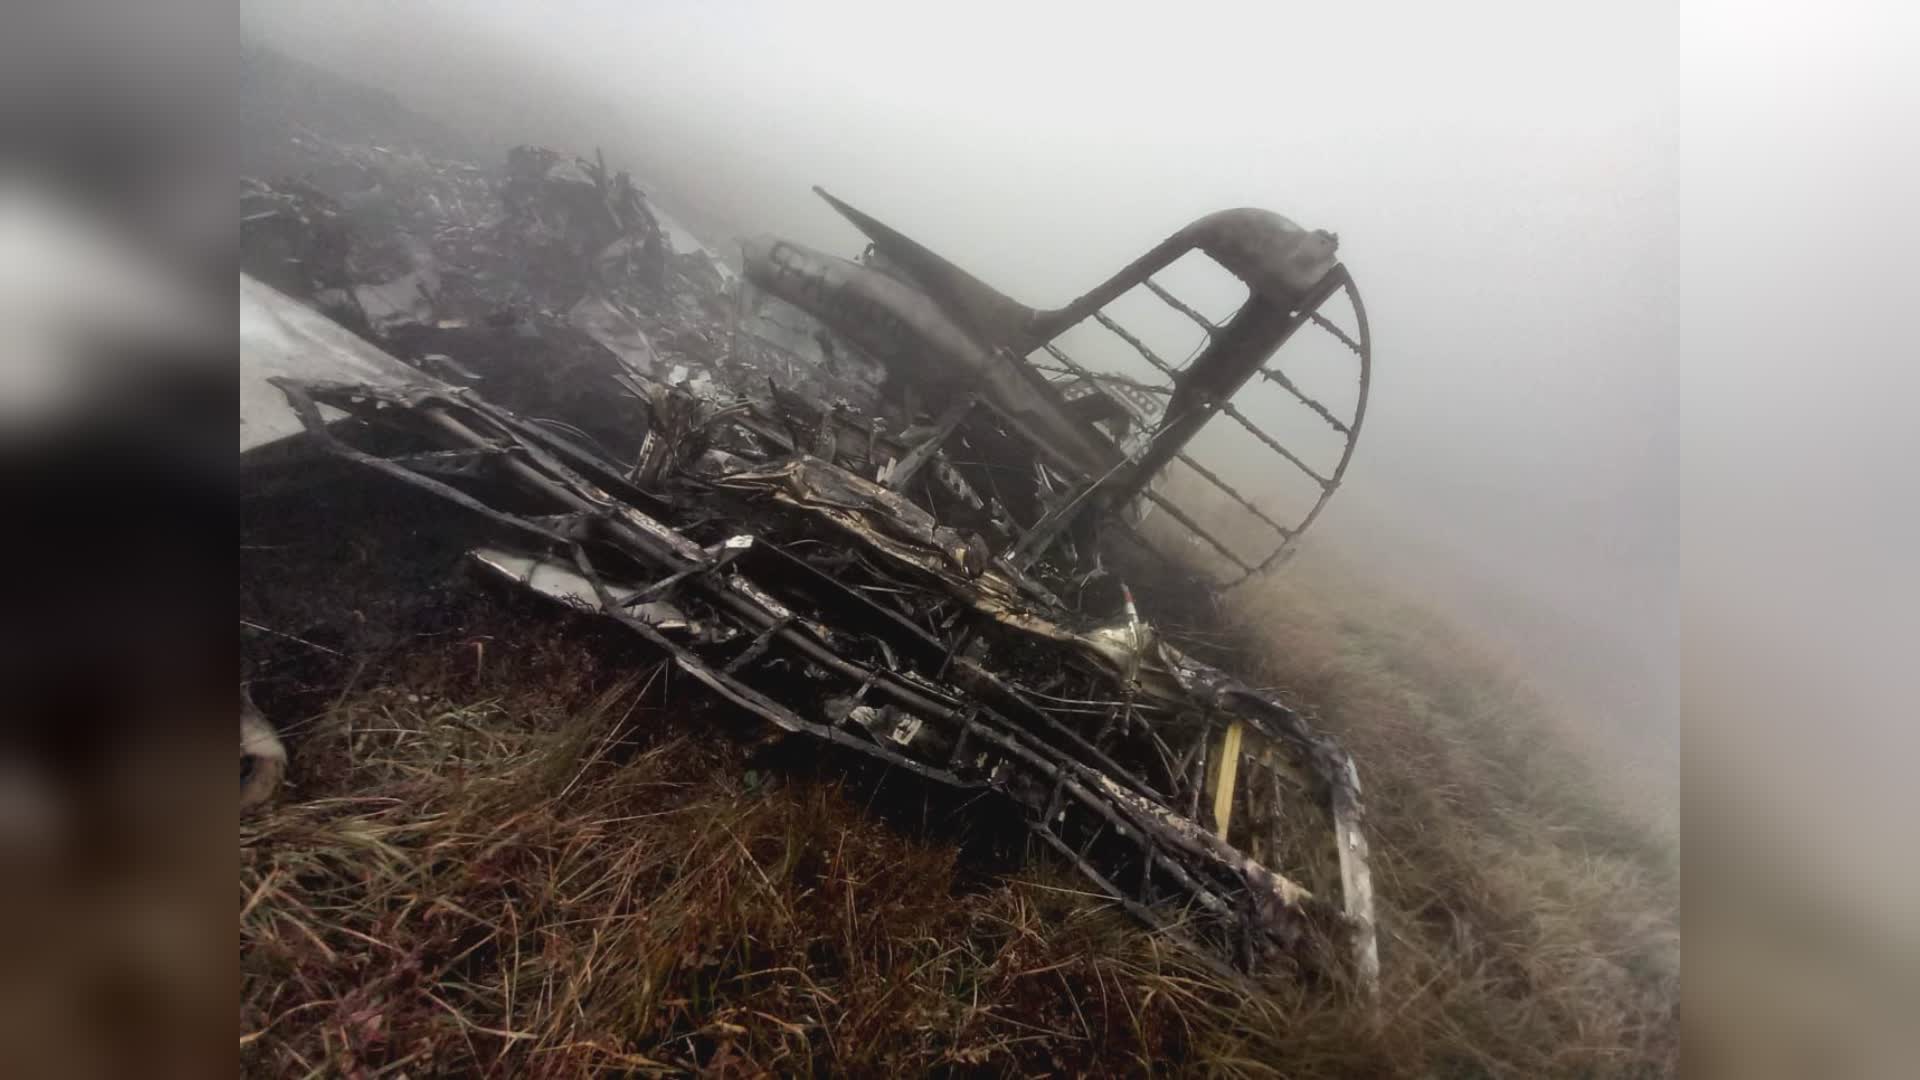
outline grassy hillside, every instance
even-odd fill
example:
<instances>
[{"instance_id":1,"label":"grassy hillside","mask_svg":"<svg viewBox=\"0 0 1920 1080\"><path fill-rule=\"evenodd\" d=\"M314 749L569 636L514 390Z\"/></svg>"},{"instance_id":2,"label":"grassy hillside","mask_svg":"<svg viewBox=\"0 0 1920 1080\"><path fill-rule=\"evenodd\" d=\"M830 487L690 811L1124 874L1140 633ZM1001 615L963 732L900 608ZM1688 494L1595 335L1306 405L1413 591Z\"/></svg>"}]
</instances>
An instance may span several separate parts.
<instances>
[{"instance_id":1,"label":"grassy hillside","mask_svg":"<svg viewBox=\"0 0 1920 1080\"><path fill-rule=\"evenodd\" d=\"M1084 891L1067 870L1019 850L979 807L955 807L805 746L773 745L600 627L509 604L495 633L425 637L368 669L293 727L295 790L241 830L242 1063L249 1073L298 1075L575 1074L589 1069L756 1074L1105 1073L1171 1070L1282 1076L1671 1075L1677 1060L1678 852L1611 805L1551 736L1536 701L1433 620L1309 557L1233 602L1233 619L1265 642L1266 676L1348 741L1368 789L1382 925L1383 994L1378 1007L1284 984L1255 995L1215 982L1202 967Z\"/></svg>"},{"instance_id":2,"label":"grassy hillside","mask_svg":"<svg viewBox=\"0 0 1920 1080\"><path fill-rule=\"evenodd\" d=\"M1235 597L1233 617L1264 643L1268 676L1343 740L1360 764L1367 793L1389 1006L1413 1061L1456 1075L1657 1075L1677 1072L1680 872L1677 839L1628 806L1561 738L1544 704L1512 673L1499 669L1438 618L1379 592L1328 558L1308 553L1284 572Z\"/></svg>"}]
</instances>

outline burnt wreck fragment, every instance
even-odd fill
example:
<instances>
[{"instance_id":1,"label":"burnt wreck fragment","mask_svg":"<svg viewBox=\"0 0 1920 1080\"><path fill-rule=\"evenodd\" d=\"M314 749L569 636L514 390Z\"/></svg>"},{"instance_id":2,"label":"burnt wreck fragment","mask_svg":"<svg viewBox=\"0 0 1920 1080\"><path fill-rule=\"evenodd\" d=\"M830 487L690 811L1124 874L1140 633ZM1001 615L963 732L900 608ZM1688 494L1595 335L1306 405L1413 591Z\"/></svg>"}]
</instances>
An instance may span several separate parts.
<instances>
[{"instance_id":1,"label":"burnt wreck fragment","mask_svg":"<svg viewBox=\"0 0 1920 1080\"><path fill-rule=\"evenodd\" d=\"M607 355L560 369L602 398L588 410L577 391L518 392L514 362L469 347L466 315L388 331L396 359L363 378L359 360L255 363L250 370L277 391L278 436L289 408L306 445L473 515L490 535L469 557L483 571L635 633L716 695L779 729L877 760L926 782L1006 800L1037 838L1120 906L1241 973L1340 972L1371 988L1379 972L1360 785L1348 754L1273 693L1252 687L1155 619L1167 581L1236 584L1280 561L1340 485L1364 416L1370 357L1364 309L1331 237L1260 210L1231 210L1200 219L1068 305L1044 310L1021 305L881 223L828 197L872 243L858 262L766 238L743 245L744 282L716 260L667 275L677 254L623 175L565 173L562 159L521 151L510 173L507 220L538 234L523 257L582 267L538 284ZM1195 459L1188 444L1221 414L1312 480L1317 497L1290 521ZM1234 404L1255 380L1287 390L1340 440L1337 465L1318 471ZM1272 360L1297 332L1312 327L1349 351L1358 378L1354 407L1337 411L1303 392ZM1205 329L1205 342L1186 363L1168 363L1103 309L1137 287ZM1216 325L1151 276L1193 251L1212 259L1247 288L1237 312ZM1160 380L1115 374L1072 358L1061 338L1084 323L1137 350ZM584 222L626 238L619 275L607 272L607 245L570 240ZM673 297L674 326L648 319L638 296ZM243 279L243 296L269 308L296 302ZM1175 500L1195 484L1215 492L1204 514ZM1344 330L1321 309L1344 295L1356 329ZM1247 522L1210 529L1225 508ZM243 411L269 407L243 387Z\"/></svg>"},{"instance_id":2,"label":"burnt wreck fragment","mask_svg":"<svg viewBox=\"0 0 1920 1080\"><path fill-rule=\"evenodd\" d=\"M895 376L939 398L974 392L1047 457L1074 472L1077 493L1022 538L1016 562L1025 565L1047 556L1076 525L1092 527L1143 500L1172 517L1225 561L1231 585L1281 561L1339 486L1356 445L1369 390L1371 350L1364 306L1346 268L1336 260L1337 236L1307 230L1270 211L1238 208L1209 215L1182 229L1082 296L1059 308L1040 311L1014 301L912 240L823 191L815 190L872 240L859 263L767 238L747 242L744 257L748 280L819 318L867 350ZM1218 415L1225 415L1318 488L1318 495L1300 519L1286 525L1187 453L1188 443ZM1350 419L1341 420L1269 361L1301 328L1310 325L1331 336L1354 355L1358 389ZM1332 471L1322 473L1254 422L1232 399L1256 376L1282 388L1338 435L1342 447ZM1155 488L1155 481L1176 461L1271 535L1273 547L1250 559ZM1104 309L1138 286L1202 328L1206 339L1196 355L1177 365L1163 358ZM1216 325L1151 278L1190 252L1202 252L1245 285L1246 296L1230 319ZM1154 383L1103 372L1075 360L1063 347L1062 335L1091 320L1135 351L1163 381ZM1350 335L1321 311L1339 295L1350 304L1357 332Z\"/></svg>"}]
</instances>

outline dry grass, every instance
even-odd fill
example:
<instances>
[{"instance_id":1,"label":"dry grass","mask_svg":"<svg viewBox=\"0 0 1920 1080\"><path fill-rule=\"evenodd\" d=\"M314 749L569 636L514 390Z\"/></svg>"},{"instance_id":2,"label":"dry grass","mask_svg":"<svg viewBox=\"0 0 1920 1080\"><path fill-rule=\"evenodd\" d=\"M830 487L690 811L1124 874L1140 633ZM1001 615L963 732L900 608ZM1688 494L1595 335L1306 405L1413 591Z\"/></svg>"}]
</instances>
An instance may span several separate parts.
<instances>
[{"instance_id":1,"label":"dry grass","mask_svg":"<svg viewBox=\"0 0 1920 1080\"><path fill-rule=\"evenodd\" d=\"M1678 1072L1679 856L1676 844L1618 798L1555 733L1542 701L1434 616L1381 595L1330 558L1309 553L1288 570L1235 597L1232 618L1266 646L1266 675L1344 741L1363 769L1380 902L1387 1011L1420 1060L1458 1065L1462 1075L1669 1075Z\"/></svg>"},{"instance_id":2,"label":"dry grass","mask_svg":"<svg viewBox=\"0 0 1920 1080\"><path fill-rule=\"evenodd\" d=\"M573 1075L592 1070L759 1074L1110 1073L1179 1070L1278 1076L1667 1075L1677 1059L1677 857L1604 801L1544 733L1536 704L1430 620L1300 566L1246 601L1244 630L1268 641L1269 676L1315 709L1354 749L1369 789L1382 916L1385 981L1380 1009L1292 986L1245 995L1121 916L1043 860L1000 874L950 831L881 820L910 795L830 763L782 765L714 729L729 723L659 671L584 661L574 649L495 646L483 679L466 645L434 644L327 708L294 738L296 791L241 830L242 1067L279 1075Z\"/></svg>"}]
</instances>

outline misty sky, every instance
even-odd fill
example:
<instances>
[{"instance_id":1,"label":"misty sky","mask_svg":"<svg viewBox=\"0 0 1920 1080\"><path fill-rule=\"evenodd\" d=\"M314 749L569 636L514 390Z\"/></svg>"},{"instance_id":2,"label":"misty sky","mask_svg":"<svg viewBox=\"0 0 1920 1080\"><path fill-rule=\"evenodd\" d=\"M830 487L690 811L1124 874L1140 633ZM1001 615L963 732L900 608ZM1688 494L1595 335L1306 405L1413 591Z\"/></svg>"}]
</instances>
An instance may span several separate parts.
<instances>
[{"instance_id":1,"label":"misty sky","mask_svg":"<svg viewBox=\"0 0 1920 1080\"><path fill-rule=\"evenodd\" d=\"M1117 5L464 3L242 3L245 31L269 44L399 93L415 106L504 143L526 140L606 153L696 220L773 232L850 256L857 235L808 191L815 182L909 233L1021 300L1043 307L1065 302L1194 216L1250 204L1335 233L1367 302L1374 334L1375 388L1358 457L1320 532L1449 610L1536 674L1578 722L1627 735L1661 771L1676 763L1676 15L1672 4L1549 5L1540 3L1159 5L1148 15L1122 16Z\"/></svg>"}]
</instances>

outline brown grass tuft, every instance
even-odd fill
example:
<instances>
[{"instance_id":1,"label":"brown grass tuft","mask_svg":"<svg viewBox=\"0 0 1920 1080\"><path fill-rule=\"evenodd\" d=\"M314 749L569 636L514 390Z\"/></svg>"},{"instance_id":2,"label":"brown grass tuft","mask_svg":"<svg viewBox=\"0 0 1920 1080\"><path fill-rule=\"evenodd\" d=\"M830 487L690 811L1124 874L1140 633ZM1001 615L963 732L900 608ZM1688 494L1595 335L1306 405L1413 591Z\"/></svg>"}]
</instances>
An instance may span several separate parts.
<instances>
[{"instance_id":1,"label":"brown grass tuft","mask_svg":"<svg viewBox=\"0 0 1920 1080\"><path fill-rule=\"evenodd\" d=\"M1345 998L1287 985L1248 995L1085 892L1072 876L1039 858L1013 875L996 874L945 833L882 821L883 789L834 762L780 766L720 729L748 731L659 668L613 665L578 648L577 631L492 636L482 671L470 641L428 643L329 704L293 736L295 791L241 829L241 1057L247 1072L280 1075L574 1075L586 1072L869 1075L935 1072L1101 1074L1173 1070L1256 1076L1669 1075L1677 1061L1677 854L1609 803L1547 732L1537 702L1430 619L1318 571L1298 567L1242 600L1239 629L1266 642L1267 677L1309 707L1355 751L1368 791L1382 916L1383 994L1378 1013Z\"/></svg>"}]
</instances>

